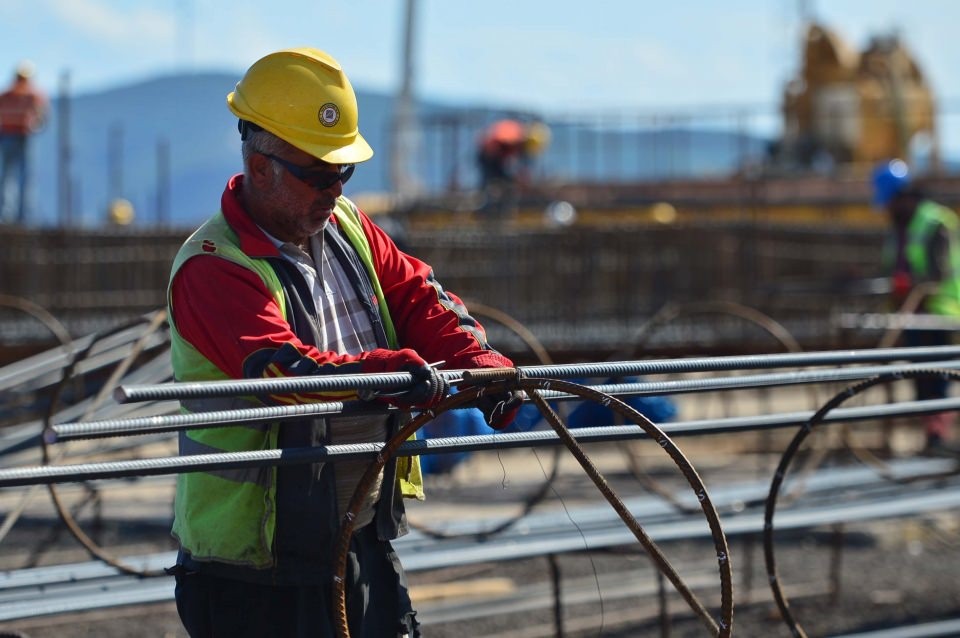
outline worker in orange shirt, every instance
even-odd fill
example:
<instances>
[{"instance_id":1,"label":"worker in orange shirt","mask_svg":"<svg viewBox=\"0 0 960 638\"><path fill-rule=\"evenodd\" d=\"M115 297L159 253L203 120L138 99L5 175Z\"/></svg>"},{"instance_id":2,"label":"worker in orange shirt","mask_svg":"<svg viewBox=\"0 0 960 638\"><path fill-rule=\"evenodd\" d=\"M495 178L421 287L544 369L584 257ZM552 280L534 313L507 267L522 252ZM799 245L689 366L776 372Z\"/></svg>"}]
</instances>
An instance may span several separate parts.
<instances>
[{"instance_id":1,"label":"worker in orange shirt","mask_svg":"<svg viewBox=\"0 0 960 638\"><path fill-rule=\"evenodd\" d=\"M495 122L482 132L477 143L477 162L480 173L480 186L486 198L484 208L501 214L513 209L516 204L517 187L526 185L529 181L530 166L533 158L541 152L549 144L550 135L549 128L541 122L524 123L513 119L504 119Z\"/></svg>"},{"instance_id":2,"label":"worker in orange shirt","mask_svg":"<svg viewBox=\"0 0 960 638\"><path fill-rule=\"evenodd\" d=\"M4 221L24 224L26 220L29 180L29 138L44 126L48 108L47 97L32 83L33 67L29 62L21 62L17 67L12 85L0 95L0 216ZM16 179L16 197L11 197L11 181Z\"/></svg>"}]
</instances>

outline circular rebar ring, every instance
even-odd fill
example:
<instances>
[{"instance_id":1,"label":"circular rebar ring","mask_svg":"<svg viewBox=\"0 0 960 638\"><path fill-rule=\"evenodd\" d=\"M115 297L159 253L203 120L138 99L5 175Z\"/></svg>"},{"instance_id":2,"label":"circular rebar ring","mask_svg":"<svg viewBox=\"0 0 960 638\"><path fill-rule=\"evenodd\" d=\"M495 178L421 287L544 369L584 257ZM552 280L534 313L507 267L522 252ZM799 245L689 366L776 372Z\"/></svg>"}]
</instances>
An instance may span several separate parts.
<instances>
[{"instance_id":1,"label":"circular rebar ring","mask_svg":"<svg viewBox=\"0 0 960 638\"><path fill-rule=\"evenodd\" d=\"M802 444L816 426L823 422L830 412L851 398L873 387L901 380L925 378L943 378L954 381L960 381L960 373L948 370L929 369L884 373L849 386L826 403L801 427L788 446L783 455L772 480L765 507L763 532L766 569L773 594L782 617L796 638L807 638L807 634L790 611L789 602L784 592L777 573L773 541L774 526L773 521L779 492L790 465ZM929 478L943 477L943 474L931 474Z\"/></svg>"},{"instance_id":2,"label":"circular rebar ring","mask_svg":"<svg viewBox=\"0 0 960 638\"><path fill-rule=\"evenodd\" d=\"M633 358L660 329L667 327L675 320L703 315L717 315L728 318L736 318L763 331L783 347L785 352L798 353L803 350L799 342L782 324L759 310L733 301L715 300L678 304L669 301L635 331L627 347L614 355L610 360ZM659 496L679 512L686 513L694 512L695 508L686 505L676 498L653 477L643 470L631 444L627 443L623 448L631 474L647 489ZM815 389L809 386L808 390L814 406L819 405ZM812 470L823 458L813 458L808 466Z\"/></svg>"},{"instance_id":3,"label":"circular rebar ring","mask_svg":"<svg viewBox=\"0 0 960 638\"><path fill-rule=\"evenodd\" d=\"M718 514L697 472L679 449L667 435L639 412L616 398L571 382L553 379L510 378L497 380L478 369L475 381L481 384L470 386L444 400L436 408L421 413L386 442L383 448L361 478L342 521L333 559L334 621L337 638L351 638L347 619L345 581L347 556L356 516L371 485L401 444L437 415L448 410L471 405L484 393L499 393L515 389L524 390L534 401L597 486L644 547L652 559L714 636L729 638L732 630L732 573L727 542L722 530ZM558 417L539 394L539 390L559 390L605 405L644 430L649 437L658 443L673 460L695 492L708 523L717 555L721 584L721 611L719 620L715 621L692 593L657 547L647 536L630 512L595 469Z\"/></svg>"},{"instance_id":4,"label":"circular rebar ring","mask_svg":"<svg viewBox=\"0 0 960 638\"><path fill-rule=\"evenodd\" d=\"M109 390L116 385L142 351L148 337L158 330L166 320L166 310L157 310L150 315L96 334L86 347L76 352L64 369L62 378L56 389L44 418L44 434L52 428L53 417L60 402L62 391L80 362L87 357L97 343L106 338L134 326L145 323L146 327L144 332L112 373L87 411L89 413L107 398ZM88 552L91 556L124 573L144 577L153 577L166 575L163 569L143 569L129 564L107 549L101 546L83 530L76 518L65 505L55 484L51 483L47 487L52 502L62 522L71 534ZM55 464L61 455L53 455L45 434L41 439L41 447L44 465ZM86 418L85 414L80 420Z\"/></svg>"}]
</instances>

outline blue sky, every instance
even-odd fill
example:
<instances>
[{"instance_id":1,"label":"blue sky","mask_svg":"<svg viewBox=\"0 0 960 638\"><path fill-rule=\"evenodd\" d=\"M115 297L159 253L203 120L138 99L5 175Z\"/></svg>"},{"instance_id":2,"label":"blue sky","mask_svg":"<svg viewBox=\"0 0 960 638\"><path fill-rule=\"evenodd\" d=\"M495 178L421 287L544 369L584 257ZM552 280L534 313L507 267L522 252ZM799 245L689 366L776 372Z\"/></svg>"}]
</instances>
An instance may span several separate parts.
<instances>
[{"instance_id":1,"label":"blue sky","mask_svg":"<svg viewBox=\"0 0 960 638\"><path fill-rule=\"evenodd\" d=\"M871 34L898 30L923 66L938 96L945 99L960 97L960 40L954 34L960 13L960 4L952 0L808 0L682 0L671 2L639 0L583 1L557 0L418 0L416 90L422 97L458 101L465 100L532 108L558 113L598 110L649 110L717 104L776 106L782 85L797 69L799 14L802 5L860 49ZM356 87L392 91L398 86L403 0L277 0L272 3L249 0L1 0L0 5L0 73L21 58L34 60L41 85L55 93L60 73L69 68L74 92L110 87L153 75L188 69L242 72L252 61L273 49L308 44L327 50L341 61Z\"/></svg>"}]
</instances>

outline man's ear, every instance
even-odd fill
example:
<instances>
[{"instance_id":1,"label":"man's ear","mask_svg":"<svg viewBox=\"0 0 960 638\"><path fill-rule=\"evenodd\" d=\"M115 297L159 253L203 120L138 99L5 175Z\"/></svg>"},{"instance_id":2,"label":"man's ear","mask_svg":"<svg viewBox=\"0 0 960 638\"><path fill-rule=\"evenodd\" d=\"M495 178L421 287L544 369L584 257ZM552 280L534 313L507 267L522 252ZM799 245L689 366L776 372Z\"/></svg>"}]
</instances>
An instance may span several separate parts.
<instances>
[{"instance_id":1,"label":"man's ear","mask_svg":"<svg viewBox=\"0 0 960 638\"><path fill-rule=\"evenodd\" d=\"M272 163L265 155L258 153L252 153L248 160L248 169L249 178L254 182L254 186L260 188L268 187L273 182L273 170Z\"/></svg>"}]
</instances>

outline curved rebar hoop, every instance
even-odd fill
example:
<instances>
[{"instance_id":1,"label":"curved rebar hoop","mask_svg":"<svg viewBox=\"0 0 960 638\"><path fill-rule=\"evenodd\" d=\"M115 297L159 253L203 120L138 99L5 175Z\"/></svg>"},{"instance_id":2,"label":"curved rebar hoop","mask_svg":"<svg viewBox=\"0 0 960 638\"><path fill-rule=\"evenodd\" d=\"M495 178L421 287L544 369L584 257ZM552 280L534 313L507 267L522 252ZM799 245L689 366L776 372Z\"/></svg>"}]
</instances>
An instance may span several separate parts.
<instances>
[{"instance_id":1,"label":"curved rebar hoop","mask_svg":"<svg viewBox=\"0 0 960 638\"><path fill-rule=\"evenodd\" d=\"M843 404L847 400L873 387L907 379L930 378L944 378L955 381L960 381L960 373L948 370L930 369L884 373L852 385L836 395L826 403L801 427L788 446L783 455L772 480L765 507L763 536L766 568L773 594L783 619L796 638L807 638L807 635L790 611L789 602L783 590L777 572L773 541L774 528L773 520L780 488L785 478L790 465L801 445L816 425L820 424L832 410ZM955 474L956 472L932 473L916 479L932 479Z\"/></svg>"},{"instance_id":2,"label":"curved rebar hoop","mask_svg":"<svg viewBox=\"0 0 960 638\"><path fill-rule=\"evenodd\" d=\"M66 354L71 354L72 338L63 324L51 313L41 306L29 300L19 297L0 293L0 306L19 310L26 313L41 322L59 341ZM39 486L33 486L24 493L17 505L8 512L0 526L0 541L2 541L13 527L34 496Z\"/></svg>"},{"instance_id":3,"label":"curved rebar hoop","mask_svg":"<svg viewBox=\"0 0 960 638\"><path fill-rule=\"evenodd\" d=\"M347 618L345 585L346 559L356 516L371 485L400 445L439 413L473 404L484 392L502 392L508 389L522 389L531 397L594 482L660 569L664 573L712 635L727 638L731 635L733 607L732 571L726 538L722 530L718 514L702 481L690 463L667 435L640 413L616 398L571 382L551 379L502 378L505 372L517 375L515 370L473 370L472 385L447 398L436 408L420 414L387 441L381 451L368 467L359 482L342 521L333 559L334 573L334 625L338 638L350 638ZM657 547L646 535L633 516L595 469L558 417L537 391L550 389L563 391L605 405L638 426L664 449L681 471L696 494L709 526L717 555L721 584L721 611L719 620L714 620L685 584Z\"/></svg>"},{"instance_id":4,"label":"curved rebar hoop","mask_svg":"<svg viewBox=\"0 0 960 638\"><path fill-rule=\"evenodd\" d=\"M788 352L803 352L801 345L784 326L769 316L753 308L734 302L720 300L679 304L667 303L635 331L628 348L613 356L630 359L634 357L638 348L642 347L657 330L672 321L685 316L706 315L724 315L738 318L761 329L772 337ZM628 443L623 448L631 474L647 489L658 495L679 512L690 513L696 510L677 499L642 468L636 456L632 451L633 446ZM818 465L821 459L817 458L811 460L808 466ZM809 388L811 399L816 402L815 389Z\"/></svg>"},{"instance_id":5,"label":"curved rebar hoop","mask_svg":"<svg viewBox=\"0 0 960 638\"><path fill-rule=\"evenodd\" d=\"M521 510L515 515L504 520L490 529L464 534L452 534L431 528L408 517L408 526L427 536L436 539L448 539L458 537L473 537L477 540L484 540L508 530L531 513L538 504L547 496L559 473L561 448L556 446L553 455L551 469L538 489L524 499ZM501 310L476 301L469 301L468 306L472 315L482 318L490 318L504 326L521 339L542 365L552 365L553 361L547 350L533 332L512 316Z\"/></svg>"},{"instance_id":6,"label":"curved rebar hoop","mask_svg":"<svg viewBox=\"0 0 960 638\"><path fill-rule=\"evenodd\" d=\"M485 304L475 301L467 302L471 315L485 316L496 321L511 331L520 338L542 364L547 365L552 365L553 361L548 351L534 333L518 320L506 312Z\"/></svg>"},{"instance_id":7,"label":"curved rebar hoop","mask_svg":"<svg viewBox=\"0 0 960 638\"><path fill-rule=\"evenodd\" d=\"M65 348L69 348L72 339L69 333L63 325L56 317L43 307L31 301L24 298L0 293L0 306L11 308L25 312L44 324Z\"/></svg>"},{"instance_id":8,"label":"curved rebar hoop","mask_svg":"<svg viewBox=\"0 0 960 638\"><path fill-rule=\"evenodd\" d=\"M65 368L63 376L44 418L44 428L46 433L52 426L52 418L58 404L63 386L71 377L74 369L86 357L97 342L116 333L141 323L147 323L146 331L137 341L123 360L119 363L80 419L85 419L107 398L134 361L141 353L146 341L162 325L166 318L166 310L157 310L146 318L122 325L99 334L83 349L78 351ZM61 500L58 490L54 484L48 484L47 487L53 504L61 520L77 541L95 558L124 573L145 577L161 576L166 573L162 570L144 570L127 564L102 547L85 532ZM41 442L44 465L52 464L63 455L51 456L46 436L41 436Z\"/></svg>"},{"instance_id":9,"label":"curved rebar hoop","mask_svg":"<svg viewBox=\"0 0 960 638\"><path fill-rule=\"evenodd\" d=\"M655 329L681 316L703 314L723 314L738 317L761 328L781 343L788 352L802 352L800 344L784 326L764 313L739 303L728 301L707 301L682 304L667 303L635 331L630 340L629 350L623 351L614 357L631 359L639 346L643 345Z\"/></svg>"}]
</instances>

